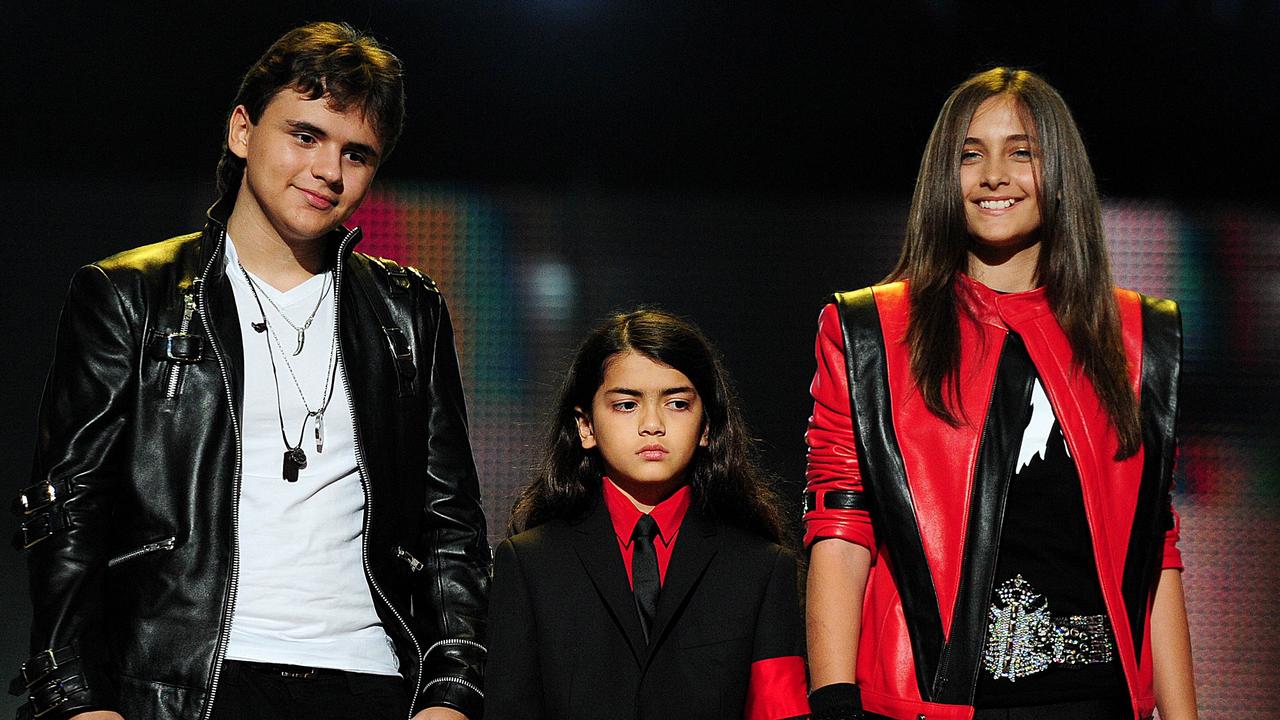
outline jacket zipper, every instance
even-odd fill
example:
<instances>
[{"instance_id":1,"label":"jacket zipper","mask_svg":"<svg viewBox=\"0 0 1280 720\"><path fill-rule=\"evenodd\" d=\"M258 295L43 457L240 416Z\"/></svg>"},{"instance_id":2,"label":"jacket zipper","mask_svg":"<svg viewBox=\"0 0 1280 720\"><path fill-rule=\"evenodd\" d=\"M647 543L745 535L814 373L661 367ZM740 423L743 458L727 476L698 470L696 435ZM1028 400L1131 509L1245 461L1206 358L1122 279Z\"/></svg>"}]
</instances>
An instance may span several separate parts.
<instances>
[{"instance_id":1,"label":"jacket zipper","mask_svg":"<svg viewBox=\"0 0 1280 720\"><path fill-rule=\"evenodd\" d=\"M445 682L453 682L469 688L482 697L483 693L477 685L460 676L451 675L435 678L427 683L425 689L437 684Z\"/></svg>"},{"instance_id":2,"label":"jacket zipper","mask_svg":"<svg viewBox=\"0 0 1280 720\"><path fill-rule=\"evenodd\" d=\"M949 682L950 658L953 645L951 640L945 642L940 654L939 663L933 686L933 701L937 697ZM990 431L990 421L984 418L983 430L975 454L974 464L969 473L974 482L977 482L976 467L983 448L988 442ZM988 403L988 416L990 413L990 404L994 397L995 387L999 380L999 360L1008 341L1008 331L1005 331L997 357L997 365L996 376L992 383ZM962 577L962 583L958 588L956 599L957 604L965 595L967 577ZM987 583L986 594L989 598L994 582L994 572L989 583ZM1001 498L1000 521L1002 524L1005 498ZM998 563L999 546L998 542L993 552ZM972 688L969 695L972 702ZM970 492L972 496L972 486Z\"/></svg>"},{"instance_id":3,"label":"jacket zipper","mask_svg":"<svg viewBox=\"0 0 1280 720\"><path fill-rule=\"evenodd\" d=\"M110 568L143 555L162 550L167 551L173 550L176 546L176 537L170 537L163 540L146 544L137 548L121 554L108 560L107 565Z\"/></svg>"},{"instance_id":4,"label":"jacket zipper","mask_svg":"<svg viewBox=\"0 0 1280 720\"><path fill-rule=\"evenodd\" d=\"M343 358L340 334L340 302L342 258L346 256L347 247L357 231L351 230L339 245L338 261L335 265L333 286L334 300L334 332L339 366L342 370L342 381L352 422L354 439L353 447L365 500L365 506L361 539L361 552L363 568L369 585L377 596L391 612L401 626L413 645L418 662L418 670L416 674L407 717L412 720L413 710L423 689L422 684L425 660L420 644L407 623L376 582L369 561L368 541L372 514L372 498L355 409ZM463 683L475 689L473 685L463 679Z\"/></svg>"},{"instance_id":5,"label":"jacket zipper","mask_svg":"<svg viewBox=\"0 0 1280 720\"><path fill-rule=\"evenodd\" d=\"M232 553L227 603L224 607L220 623L213 670L208 696L201 714L201 720L208 720L211 715L226 653L230 622L234 609L238 586L239 560L238 529L238 502L240 494L242 477L242 438L227 369L211 325L208 304L206 280L215 264L222 256L221 252L226 232L224 227L220 233L209 263L196 281L196 294L199 302L200 318L221 374L235 442L235 469L233 477L233 494L231 507Z\"/></svg>"},{"instance_id":6,"label":"jacket zipper","mask_svg":"<svg viewBox=\"0 0 1280 720\"><path fill-rule=\"evenodd\" d=\"M193 289L184 294L184 310L179 330L179 334L185 335L189 333L191 320L196 307L196 303ZM177 360L171 360L172 365L170 370L165 398L172 399L176 397L183 363Z\"/></svg>"}]
</instances>

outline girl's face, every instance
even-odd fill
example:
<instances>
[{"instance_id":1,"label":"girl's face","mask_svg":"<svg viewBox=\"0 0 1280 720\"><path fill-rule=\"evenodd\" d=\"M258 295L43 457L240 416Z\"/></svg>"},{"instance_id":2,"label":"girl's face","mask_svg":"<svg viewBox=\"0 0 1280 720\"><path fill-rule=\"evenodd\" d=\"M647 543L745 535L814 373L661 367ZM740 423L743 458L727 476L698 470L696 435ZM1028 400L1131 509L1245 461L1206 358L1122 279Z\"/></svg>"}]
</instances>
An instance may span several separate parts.
<instances>
[{"instance_id":1,"label":"girl's face","mask_svg":"<svg viewBox=\"0 0 1280 720\"><path fill-rule=\"evenodd\" d=\"M602 385L596 391L589 410L578 408L578 430L583 449L598 448L608 477L635 500L647 505L655 505L683 484L685 473L698 447L709 444L704 426L702 402L692 383L684 373L636 352L628 351L607 359Z\"/></svg>"},{"instance_id":2,"label":"girl's face","mask_svg":"<svg viewBox=\"0 0 1280 720\"><path fill-rule=\"evenodd\" d=\"M1006 95L996 95L983 102L973 114L964 142L960 171L960 181L968 230L974 241L988 250L1016 252L1034 243L1041 219L1038 197L1040 178L1039 148L1032 127L1027 127L1017 101Z\"/></svg>"}]
</instances>

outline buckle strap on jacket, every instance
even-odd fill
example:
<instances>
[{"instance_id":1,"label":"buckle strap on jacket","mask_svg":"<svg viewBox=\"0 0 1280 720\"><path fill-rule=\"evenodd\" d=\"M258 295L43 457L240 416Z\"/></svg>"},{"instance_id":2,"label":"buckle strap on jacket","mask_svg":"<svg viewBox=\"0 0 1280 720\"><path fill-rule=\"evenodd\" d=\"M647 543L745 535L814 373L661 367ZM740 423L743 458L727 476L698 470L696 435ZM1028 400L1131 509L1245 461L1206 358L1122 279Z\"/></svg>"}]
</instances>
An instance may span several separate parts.
<instances>
[{"instance_id":1,"label":"buckle strap on jacket","mask_svg":"<svg viewBox=\"0 0 1280 720\"><path fill-rule=\"evenodd\" d=\"M20 674L11 681L8 692L13 695L20 695L32 686L44 679L53 671L80 658L74 646L69 645L56 649L47 649L24 662L20 670Z\"/></svg>"},{"instance_id":2,"label":"buckle strap on jacket","mask_svg":"<svg viewBox=\"0 0 1280 720\"><path fill-rule=\"evenodd\" d=\"M411 381L416 375L416 368L413 361L413 355L407 338L402 330L395 326L384 326L382 329L385 335L392 355L396 364L398 374L406 381Z\"/></svg>"},{"instance_id":3,"label":"buckle strap on jacket","mask_svg":"<svg viewBox=\"0 0 1280 720\"><path fill-rule=\"evenodd\" d=\"M13 537L12 544L19 551L27 549L49 537L67 530L72 526L69 515L63 505L57 505L45 511L35 515L23 523L18 531Z\"/></svg>"},{"instance_id":4,"label":"buckle strap on jacket","mask_svg":"<svg viewBox=\"0 0 1280 720\"><path fill-rule=\"evenodd\" d=\"M202 335L180 332L166 334L163 347L164 359L174 362L187 363L197 363L202 360L204 349L204 339Z\"/></svg>"},{"instance_id":5,"label":"buckle strap on jacket","mask_svg":"<svg viewBox=\"0 0 1280 720\"><path fill-rule=\"evenodd\" d=\"M402 296L410 293L411 280L408 270L404 267L387 259L382 258L378 258L388 273L389 289L392 296Z\"/></svg>"},{"instance_id":6,"label":"buckle strap on jacket","mask_svg":"<svg viewBox=\"0 0 1280 720\"><path fill-rule=\"evenodd\" d=\"M75 695L86 692L89 688L84 676L79 673L66 678L55 679L43 686L31 692L30 699L24 709L30 713L29 717L38 718L45 715L72 700ZM19 718L24 714L20 713Z\"/></svg>"},{"instance_id":7,"label":"buckle strap on jacket","mask_svg":"<svg viewBox=\"0 0 1280 720\"><path fill-rule=\"evenodd\" d=\"M66 499L71 494L72 488L70 480L43 481L27 487L20 491L11 506L13 513L19 516L27 516L48 506Z\"/></svg>"},{"instance_id":8,"label":"buckle strap on jacket","mask_svg":"<svg viewBox=\"0 0 1280 720\"><path fill-rule=\"evenodd\" d=\"M869 510L869 505L863 492L848 490L829 490L820 495L815 491L811 491L804 494L803 512L807 513L819 509L848 510Z\"/></svg>"},{"instance_id":9,"label":"buckle strap on jacket","mask_svg":"<svg viewBox=\"0 0 1280 720\"><path fill-rule=\"evenodd\" d=\"M413 353L413 345L404 328L408 328L412 333L414 323L412 304L401 301L411 297L412 277L423 277L411 269L384 258L370 258L370 267L385 274L380 280L387 283L389 298L378 297L360 282L354 283L362 290L384 333L396 369L397 393L399 397L410 397L418 394L415 379L418 373Z\"/></svg>"}]
</instances>

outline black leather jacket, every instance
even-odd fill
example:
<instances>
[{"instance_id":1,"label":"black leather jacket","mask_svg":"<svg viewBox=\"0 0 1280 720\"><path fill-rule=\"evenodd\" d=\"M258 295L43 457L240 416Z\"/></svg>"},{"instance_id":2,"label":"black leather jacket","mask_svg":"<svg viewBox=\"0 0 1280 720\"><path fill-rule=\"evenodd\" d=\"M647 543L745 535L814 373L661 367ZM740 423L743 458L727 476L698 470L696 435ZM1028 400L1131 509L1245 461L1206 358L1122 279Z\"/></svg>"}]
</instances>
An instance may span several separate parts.
<instances>
[{"instance_id":1,"label":"black leather jacket","mask_svg":"<svg viewBox=\"0 0 1280 720\"><path fill-rule=\"evenodd\" d=\"M237 589L239 552L235 534L242 448L243 354L235 302L224 269L225 220L231 204L225 200L211 209L205 231L128 251L83 268L75 276L59 323L56 351L40 410L33 485L21 493L15 507L25 521L14 543L27 549L34 614L31 658L11 689L32 696L20 714L47 710L42 718L63 718L90 708L118 710L128 720L143 718L207 719L216 696ZM395 644L413 701L406 700L406 716L426 706L445 705L479 718L489 552L449 315L437 287L419 272L353 252L359 229L332 236L340 352L348 381L366 500L363 538L366 575L381 619Z\"/></svg>"}]
</instances>

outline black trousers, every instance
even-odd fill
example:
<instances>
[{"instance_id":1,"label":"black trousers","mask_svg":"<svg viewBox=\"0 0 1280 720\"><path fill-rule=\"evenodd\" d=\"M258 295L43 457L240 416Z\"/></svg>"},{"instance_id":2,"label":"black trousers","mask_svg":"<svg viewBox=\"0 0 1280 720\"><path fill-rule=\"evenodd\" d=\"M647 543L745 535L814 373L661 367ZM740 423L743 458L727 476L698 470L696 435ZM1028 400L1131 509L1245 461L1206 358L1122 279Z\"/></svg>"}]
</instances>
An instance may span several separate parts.
<instances>
[{"instance_id":1,"label":"black trousers","mask_svg":"<svg viewBox=\"0 0 1280 720\"><path fill-rule=\"evenodd\" d=\"M404 720L408 715L408 696L403 678L321 669L308 673L306 668L229 660L224 662L220 683L215 698L211 720Z\"/></svg>"},{"instance_id":2,"label":"black trousers","mask_svg":"<svg viewBox=\"0 0 1280 720\"><path fill-rule=\"evenodd\" d=\"M1127 720L1133 716L1127 699L1102 699L1034 706L977 709L973 720Z\"/></svg>"}]
</instances>

